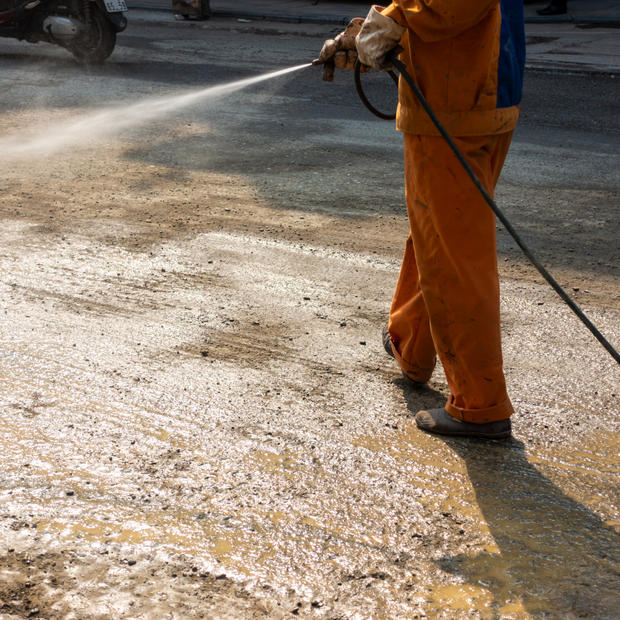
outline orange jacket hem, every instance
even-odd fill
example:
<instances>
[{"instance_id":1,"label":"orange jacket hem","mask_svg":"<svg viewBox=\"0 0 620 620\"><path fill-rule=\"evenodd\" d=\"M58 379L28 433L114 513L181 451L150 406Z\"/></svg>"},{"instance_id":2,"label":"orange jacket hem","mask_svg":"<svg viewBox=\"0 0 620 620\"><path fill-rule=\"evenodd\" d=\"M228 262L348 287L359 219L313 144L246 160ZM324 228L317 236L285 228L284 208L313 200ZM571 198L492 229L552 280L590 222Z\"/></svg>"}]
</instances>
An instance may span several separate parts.
<instances>
[{"instance_id":1,"label":"orange jacket hem","mask_svg":"<svg viewBox=\"0 0 620 620\"><path fill-rule=\"evenodd\" d=\"M514 130L517 124L520 106L516 105L511 107L487 110L459 111L435 111L438 118L451 136L467 137L472 136L487 136L509 132ZM440 136L439 132L424 109L407 107L399 104L397 113L396 126L397 130L409 134L429 136Z\"/></svg>"}]
</instances>

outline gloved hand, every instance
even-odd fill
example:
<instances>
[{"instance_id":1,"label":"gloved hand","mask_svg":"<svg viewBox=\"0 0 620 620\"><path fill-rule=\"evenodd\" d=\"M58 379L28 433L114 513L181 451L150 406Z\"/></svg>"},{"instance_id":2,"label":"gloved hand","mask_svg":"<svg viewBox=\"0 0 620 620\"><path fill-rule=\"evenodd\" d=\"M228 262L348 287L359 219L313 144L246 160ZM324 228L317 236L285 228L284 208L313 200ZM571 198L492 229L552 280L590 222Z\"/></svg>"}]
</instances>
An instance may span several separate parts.
<instances>
[{"instance_id":1,"label":"gloved hand","mask_svg":"<svg viewBox=\"0 0 620 620\"><path fill-rule=\"evenodd\" d=\"M349 24L344 32L340 33L335 39L327 40L324 44L319 56L319 61L323 63L323 80L331 82L334 78L334 71L335 67L350 70L354 69L358 54L356 50L356 37L360 32L365 19L361 18L354 18Z\"/></svg>"},{"instance_id":2,"label":"gloved hand","mask_svg":"<svg viewBox=\"0 0 620 620\"><path fill-rule=\"evenodd\" d=\"M389 70L394 69L393 65L387 61L386 57L389 52L394 51L398 53L403 49L395 50L407 29L388 17L379 12L383 7L373 5L356 38L356 46L360 61L365 65L382 70Z\"/></svg>"}]
</instances>

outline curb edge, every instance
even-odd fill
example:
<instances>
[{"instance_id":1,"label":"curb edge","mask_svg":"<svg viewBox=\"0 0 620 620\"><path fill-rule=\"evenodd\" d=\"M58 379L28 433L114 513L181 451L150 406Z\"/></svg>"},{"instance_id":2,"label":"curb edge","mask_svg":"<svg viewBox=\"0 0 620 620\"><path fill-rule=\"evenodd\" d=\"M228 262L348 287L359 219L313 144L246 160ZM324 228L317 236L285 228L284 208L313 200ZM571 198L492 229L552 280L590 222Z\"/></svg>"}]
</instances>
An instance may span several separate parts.
<instances>
[{"instance_id":1,"label":"curb edge","mask_svg":"<svg viewBox=\"0 0 620 620\"><path fill-rule=\"evenodd\" d=\"M611 17L591 16L585 15L581 16L569 15L559 15L557 16L526 16L524 20L525 24L542 24L561 23L559 24L573 23L577 27L603 27L620 28L620 17Z\"/></svg>"},{"instance_id":2,"label":"curb edge","mask_svg":"<svg viewBox=\"0 0 620 620\"><path fill-rule=\"evenodd\" d=\"M229 18L241 18L268 21L278 21L294 23L330 24L339 25L347 25L353 18L348 16L336 17L311 16L307 15L296 15L281 13L260 13L248 11L242 11L214 9L211 16ZM620 17L612 18L597 16L588 16L560 15L558 16L526 16L524 22L528 24L560 24L573 23L577 27L603 27L620 28ZM172 6L168 7L128 3L128 9L169 12L173 11Z\"/></svg>"},{"instance_id":3,"label":"curb edge","mask_svg":"<svg viewBox=\"0 0 620 620\"><path fill-rule=\"evenodd\" d=\"M284 14L277 13L273 14L265 13L258 13L247 11L239 11L214 9L211 13L213 17L236 18L252 19L259 21L279 21L295 23L306 23L323 24L346 25L351 21L352 17L331 17L311 16ZM128 9L152 11L173 12L172 6L168 7L143 5L141 4L127 3Z\"/></svg>"}]
</instances>

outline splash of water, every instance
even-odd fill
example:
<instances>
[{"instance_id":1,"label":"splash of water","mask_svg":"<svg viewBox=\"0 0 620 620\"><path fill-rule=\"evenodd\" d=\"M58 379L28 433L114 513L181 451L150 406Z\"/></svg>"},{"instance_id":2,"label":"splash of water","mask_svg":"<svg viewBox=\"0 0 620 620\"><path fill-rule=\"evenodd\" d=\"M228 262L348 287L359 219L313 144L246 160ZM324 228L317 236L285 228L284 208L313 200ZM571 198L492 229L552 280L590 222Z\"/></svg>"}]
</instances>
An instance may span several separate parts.
<instances>
[{"instance_id":1,"label":"splash of water","mask_svg":"<svg viewBox=\"0 0 620 620\"><path fill-rule=\"evenodd\" d=\"M197 91L169 97L144 100L140 102L123 106L111 107L83 116L76 120L70 120L51 127L47 125L34 130L22 131L4 138L0 138L0 160L13 160L21 156L48 156L70 148L82 146L91 140L116 133L121 130L139 126L205 100L220 97L241 90L250 86L312 66L308 63L225 84L214 86Z\"/></svg>"}]
</instances>

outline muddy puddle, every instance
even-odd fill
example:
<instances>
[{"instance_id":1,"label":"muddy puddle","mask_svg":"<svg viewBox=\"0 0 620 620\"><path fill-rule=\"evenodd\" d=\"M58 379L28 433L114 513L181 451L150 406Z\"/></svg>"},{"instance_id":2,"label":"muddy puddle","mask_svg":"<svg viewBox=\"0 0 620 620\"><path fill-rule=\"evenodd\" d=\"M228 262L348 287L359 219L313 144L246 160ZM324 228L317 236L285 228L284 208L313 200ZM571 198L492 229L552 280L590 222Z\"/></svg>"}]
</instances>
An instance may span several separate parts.
<instances>
[{"instance_id":1,"label":"muddy puddle","mask_svg":"<svg viewBox=\"0 0 620 620\"><path fill-rule=\"evenodd\" d=\"M508 443L445 440L419 433L412 422L415 411L444 404L448 390L439 368L426 389L412 392L382 348L380 336L397 276L406 231L402 187L402 145L387 126L360 118L355 95L337 84L331 96L300 75L300 83L242 95L233 107L219 104L131 134L51 163L7 164L0 199L0 620L247 618L557 620L620 618L620 370L499 234L506 374L515 406L514 439ZM617 196L607 187L541 189L512 174L497 193L533 243L611 342L620 343L620 313L615 256ZM257 60L268 35L253 34L228 67L184 64L166 48L119 47L119 63L107 74L59 76L65 65L50 68L57 97L46 113L55 123L98 106L103 83L111 100L184 90L193 85L220 82L254 51ZM319 26L311 38L279 36L269 43L292 64L314 56ZM210 59L216 42L229 45L229 31L186 29L184 43ZM6 135L40 116L39 107L16 110L6 101L2 110ZM37 89L46 84L33 63L12 59L10 77L28 71ZM509 163L514 171L531 150L527 142ZM35 87L10 84L27 102ZM546 150L540 157L561 161L563 151ZM137 58L148 59L153 73L142 74ZM531 157L527 166L545 169Z\"/></svg>"},{"instance_id":2,"label":"muddy puddle","mask_svg":"<svg viewBox=\"0 0 620 620\"><path fill-rule=\"evenodd\" d=\"M438 372L428 390L408 392L379 345L383 300L397 271L397 262L385 257L338 253L222 233L199 235L182 243L168 242L146 253L130 253L79 238L27 246L30 227L5 228L3 328L0 425L6 454L2 503L4 544L24 553L34 545L109 554L147 569L154 557L183 558L208 580L220 578L265 601L273 615L293 596L298 614L325 615L364 608L363 617L565 617L585 610L592 617L612 617L619 605L618 431L596 428L604 422L616 430L617 417L600 418L601 403L611 398L618 374L542 286L504 283L505 324L522 326L506 344L509 374L518 394L515 440L509 443L446 441L417 432L411 418L416 409L444 402L446 385ZM563 318L570 343L562 368L583 367L583 360L572 362L571 347L588 353L588 363L604 375L595 394L569 414L571 394L559 396L551 353L539 343L552 336L558 315ZM590 378L573 373L569 382L574 393L587 394ZM550 313L534 316L532 299L545 299ZM595 318L612 331L616 316L608 311ZM365 299L364 314L352 312L356 297ZM524 367L522 351L530 347L532 353ZM250 281L245 266L254 265Z\"/></svg>"}]
</instances>

